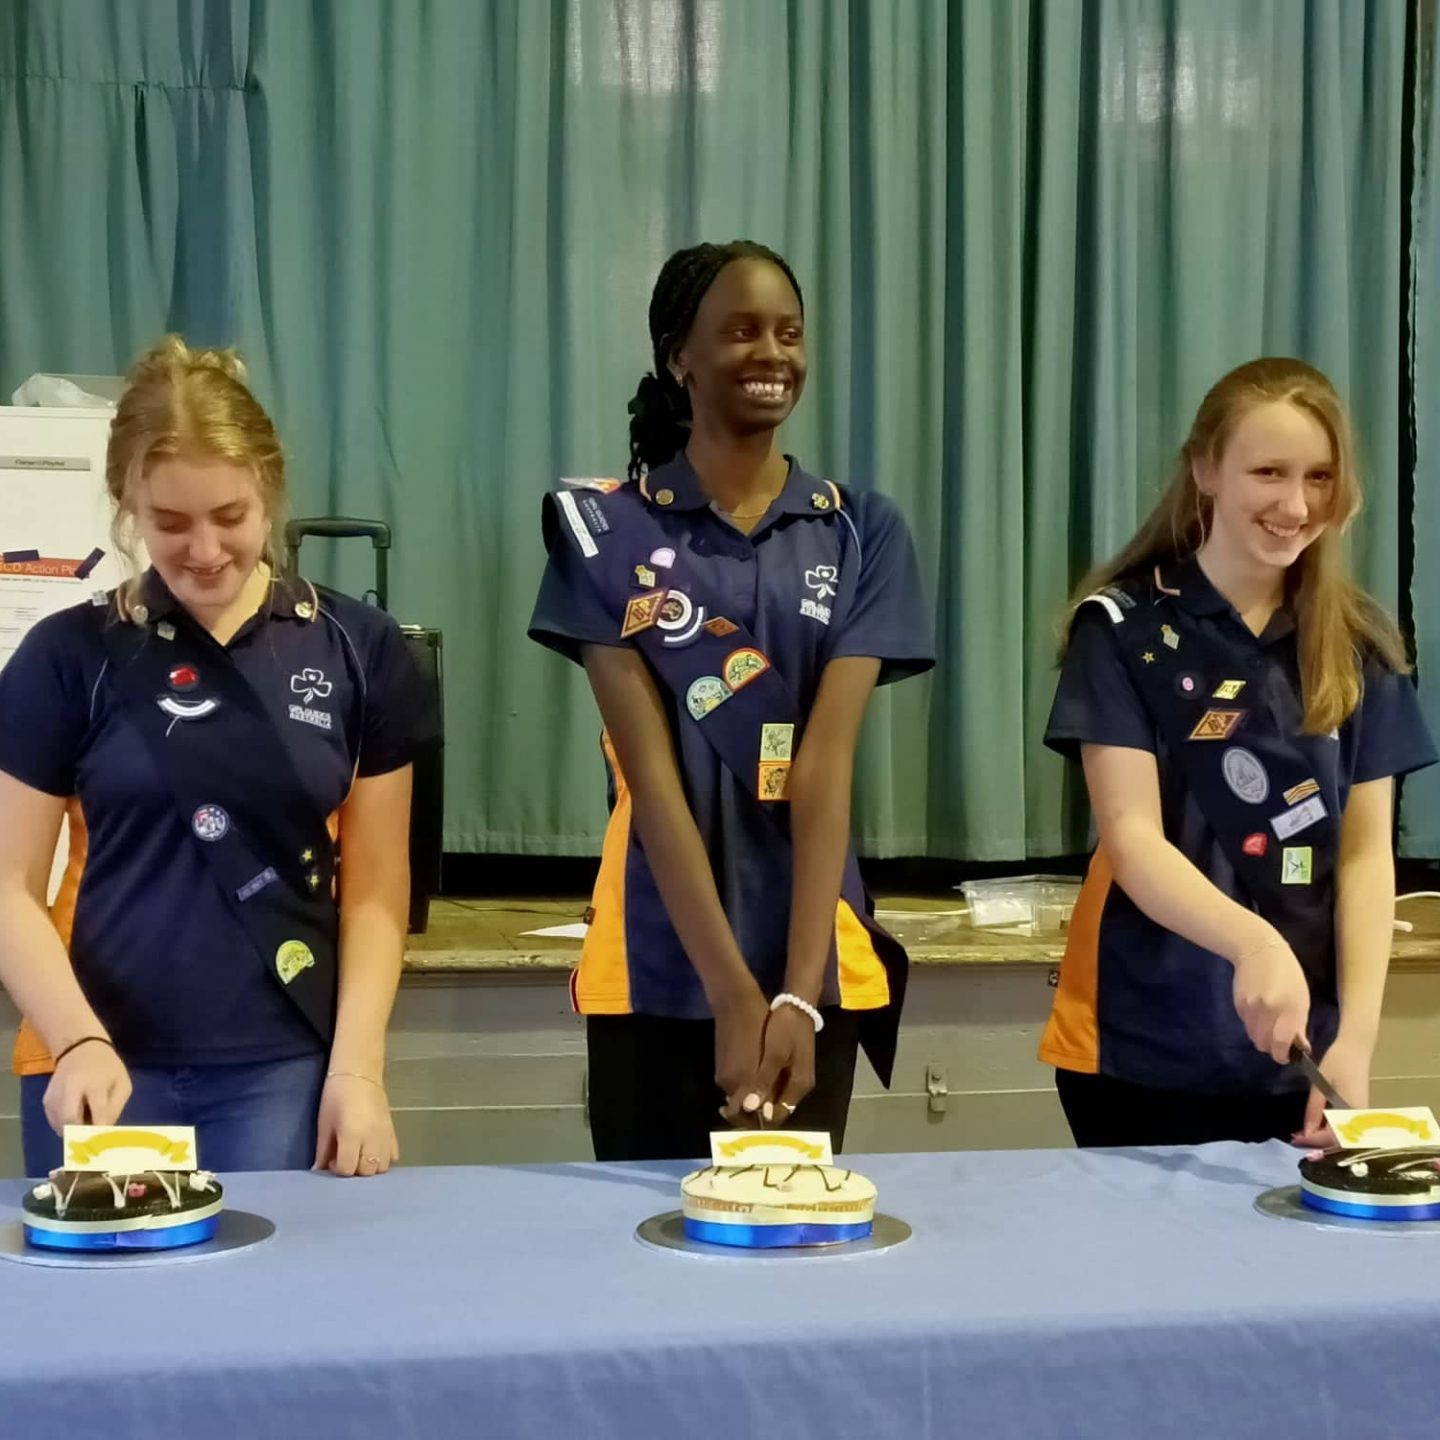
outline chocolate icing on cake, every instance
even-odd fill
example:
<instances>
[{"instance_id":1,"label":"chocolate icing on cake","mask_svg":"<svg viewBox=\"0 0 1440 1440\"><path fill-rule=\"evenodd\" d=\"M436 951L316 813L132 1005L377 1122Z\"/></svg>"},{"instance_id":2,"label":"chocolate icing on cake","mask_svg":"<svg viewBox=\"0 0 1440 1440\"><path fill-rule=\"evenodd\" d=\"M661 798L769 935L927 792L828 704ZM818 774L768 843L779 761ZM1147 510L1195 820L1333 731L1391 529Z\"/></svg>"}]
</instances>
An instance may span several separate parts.
<instances>
[{"instance_id":1,"label":"chocolate icing on cake","mask_svg":"<svg viewBox=\"0 0 1440 1440\"><path fill-rule=\"evenodd\" d=\"M1407 1222L1440 1220L1440 1145L1423 1145L1383 1149L1342 1149L1307 1157L1300 1162L1301 1200L1307 1207L1357 1219Z\"/></svg>"},{"instance_id":2,"label":"chocolate icing on cake","mask_svg":"<svg viewBox=\"0 0 1440 1440\"><path fill-rule=\"evenodd\" d=\"M1428 1198L1440 1184L1440 1146L1426 1145L1400 1149L1340 1150L1299 1162L1302 1179L1332 1190L1353 1193L1358 1197L1373 1196Z\"/></svg>"},{"instance_id":3,"label":"chocolate icing on cake","mask_svg":"<svg viewBox=\"0 0 1440 1440\"><path fill-rule=\"evenodd\" d=\"M90 1223L133 1221L149 1216L169 1216L210 1207L220 1201L224 1192L211 1173L204 1171L145 1171L127 1175L52 1170L49 1180L30 1189L23 1198L23 1208L27 1214L53 1222Z\"/></svg>"}]
</instances>

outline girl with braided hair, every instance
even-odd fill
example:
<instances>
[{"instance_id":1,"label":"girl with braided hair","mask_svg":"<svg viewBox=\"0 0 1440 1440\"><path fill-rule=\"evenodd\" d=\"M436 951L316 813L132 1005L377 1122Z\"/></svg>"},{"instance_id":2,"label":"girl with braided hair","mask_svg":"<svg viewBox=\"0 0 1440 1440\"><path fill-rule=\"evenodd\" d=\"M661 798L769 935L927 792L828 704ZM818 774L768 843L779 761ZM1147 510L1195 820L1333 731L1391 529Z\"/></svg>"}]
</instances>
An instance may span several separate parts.
<instances>
[{"instance_id":1,"label":"girl with braided hair","mask_svg":"<svg viewBox=\"0 0 1440 1440\"><path fill-rule=\"evenodd\" d=\"M860 1045L888 1084L907 964L902 948L875 923L849 841L853 751L873 687L930 669L934 659L912 542L897 509L882 495L817 478L777 447L777 431L802 396L808 369L802 289L785 260L753 241L681 249L661 268L648 313L654 363L630 403L630 481L580 481L547 497L544 514L549 560L529 633L585 668L602 716L612 804L574 998L587 1020L590 1122L597 1159L703 1156L716 1121L826 1131L841 1145Z\"/></svg>"}]
</instances>

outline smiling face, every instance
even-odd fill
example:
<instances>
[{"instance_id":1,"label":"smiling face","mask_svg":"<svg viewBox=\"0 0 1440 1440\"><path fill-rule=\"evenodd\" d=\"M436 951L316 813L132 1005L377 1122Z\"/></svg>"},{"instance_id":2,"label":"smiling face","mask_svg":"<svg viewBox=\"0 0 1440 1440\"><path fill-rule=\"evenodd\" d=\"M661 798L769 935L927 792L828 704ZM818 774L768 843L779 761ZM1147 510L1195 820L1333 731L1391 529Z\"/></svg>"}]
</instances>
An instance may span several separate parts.
<instances>
[{"instance_id":1,"label":"smiling face","mask_svg":"<svg viewBox=\"0 0 1440 1440\"><path fill-rule=\"evenodd\" d=\"M696 427L713 427L732 434L749 435L777 428L790 414L803 391L807 370L801 302L782 270L766 259L744 258L725 264L702 299L689 332L674 358L674 369L684 376Z\"/></svg>"},{"instance_id":2,"label":"smiling face","mask_svg":"<svg viewBox=\"0 0 1440 1440\"><path fill-rule=\"evenodd\" d=\"M235 601L263 558L270 530L270 520L253 470L247 465L220 459L178 455L156 460L136 484L133 509L137 528L155 569L180 604L200 616L220 612Z\"/></svg>"},{"instance_id":3,"label":"smiling face","mask_svg":"<svg viewBox=\"0 0 1440 1440\"><path fill-rule=\"evenodd\" d=\"M1254 405L1242 415L1218 460L1195 465L1194 482L1212 502L1209 545L1221 547L1232 564L1287 570L1320 535L1334 518L1338 462L1330 433L1312 412L1287 400Z\"/></svg>"}]
</instances>

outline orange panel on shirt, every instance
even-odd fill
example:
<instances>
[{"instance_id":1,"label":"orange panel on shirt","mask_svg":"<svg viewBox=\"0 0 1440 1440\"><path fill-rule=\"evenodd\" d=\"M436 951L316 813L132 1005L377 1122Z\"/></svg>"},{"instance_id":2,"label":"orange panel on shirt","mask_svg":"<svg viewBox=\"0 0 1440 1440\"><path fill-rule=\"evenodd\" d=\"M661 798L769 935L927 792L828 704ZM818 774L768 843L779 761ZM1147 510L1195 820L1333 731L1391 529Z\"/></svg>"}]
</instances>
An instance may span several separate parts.
<instances>
[{"instance_id":1,"label":"orange panel on shirt","mask_svg":"<svg viewBox=\"0 0 1440 1440\"><path fill-rule=\"evenodd\" d=\"M625 879L632 815L631 795L607 734L602 736L602 746L614 780L615 802L604 836L600 866L591 901L592 916L571 990L574 1007L581 1014L624 1014L631 1013L625 914Z\"/></svg>"},{"instance_id":2,"label":"orange panel on shirt","mask_svg":"<svg viewBox=\"0 0 1440 1440\"><path fill-rule=\"evenodd\" d=\"M847 901L842 898L837 902L835 932L841 1008L848 1010L884 1009L890 1002L888 976L870 935Z\"/></svg>"},{"instance_id":3,"label":"orange panel on shirt","mask_svg":"<svg viewBox=\"0 0 1440 1440\"><path fill-rule=\"evenodd\" d=\"M88 834L78 799L67 800L66 815L69 829L67 862L54 903L50 909L50 917L63 943L68 947L73 926L76 900L88 850ZM50 1074L54 1068L49 1052L43 1042L28 1021L23 1019L14 1046L12 1068L17 1075Z\"/></svg>"},{"instance_id":4,"label":"orange panel on shirt","mask_svg":"<svg viewBox=\"0 0 1440 1440\"><path fill-rule=\"evenodd\" d=\"M1097 1013L1098 959L1101 918L1114 878L1103 848L1097 848L1083 883L1071 921L1070 931L1051 1012L1038 1052L1039 1059L1058 1068L1094 1075L1099 1070Z\"/></svg>"}]
</instances>

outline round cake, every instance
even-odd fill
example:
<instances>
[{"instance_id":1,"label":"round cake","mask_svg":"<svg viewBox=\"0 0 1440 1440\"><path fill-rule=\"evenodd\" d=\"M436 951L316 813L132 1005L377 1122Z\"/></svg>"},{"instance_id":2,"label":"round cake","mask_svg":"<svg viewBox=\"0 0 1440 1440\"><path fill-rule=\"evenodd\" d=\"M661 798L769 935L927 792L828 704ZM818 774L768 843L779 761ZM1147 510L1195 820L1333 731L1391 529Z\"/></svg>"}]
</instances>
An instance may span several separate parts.
<instances>
[{"instance_id":1,"label":"round cake","mask_svg":"<svg viewBox=\"0 0 1440 1440\"><path fill-rule=\"evenodd\" d=\"M688 1238L708 1243L750 1248L836 1245L868 1237L872 1229L877 1189L869 1180L851 1171L829 1166L772 1164L741 1167L712 1167L691 1173L682 1180L683 1228Z\"/></svg>"},{"instance_id":2,"label":"round cake","mask_svg":"<svg viewBox=\"0 0 1440 1440\"><path fill-rule=\"evenodd\" d=\"M1311 1209L1353 1218L1388 1221L1440 1220L1440 1145L1384 1149L1341 1149L1301 1160L1301 1202Z\"/></svg>"},{"instance_id":3,"label":"round cake","mask_svg":"<svg viewBox=\"0 0 1440 1440\"><path fill-rule=\"evenodd\" d=\"M150 1170L128 1175L53 1170L48 1181L33 1187L23 1198L25 1239L40 1248L76 1250L170 1249L199 1243L213 1237L223 1205L223 1190L210 1172Z\"/></svg>"}]
</instances>

